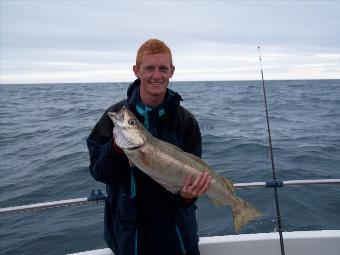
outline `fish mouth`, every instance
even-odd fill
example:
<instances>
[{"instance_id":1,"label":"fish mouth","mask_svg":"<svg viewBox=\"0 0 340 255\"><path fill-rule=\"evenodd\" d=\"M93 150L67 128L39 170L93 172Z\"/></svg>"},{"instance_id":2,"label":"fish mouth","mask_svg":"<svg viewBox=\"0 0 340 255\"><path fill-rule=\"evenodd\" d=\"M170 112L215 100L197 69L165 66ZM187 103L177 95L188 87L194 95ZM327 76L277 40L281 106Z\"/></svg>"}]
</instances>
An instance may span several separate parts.
<instances>
[{"instance_id":1,"label":"fish mouth","mask_svg":"<svg viewBox=\"0 0 340 255\"><path fill-rule=\"evenodd\" d=\"M107 114L111 119L113 121L115 125L119 125L120 122L121 124L124 120L124 113L125 107L123 107L120 111L116 112L108 112Z\"/></svg>"},{"instance_id":2,"label":"fish mouth","mask_svg":"<svg viewBox=\"0 0 340 255\"><path fill-rule=\"evenodd\" d=\"M122 149L127 150L134 150L139 148L144 145L144 140L140 135L138 121L134 119L134 115L129 112L127 108L124 106L117 112L108 112L107 114L112 121L114 125L113 132L114 139L116 144ZM131 118L127 122L127 118Z\"/></svg>"},{"instance_id":3,"label":"fish mouth","mask_svg":"<svg viewBox=\"0 0 340 255\"><path fill-rule=\"evenodd\" d=\"M131 151L136 150L142 147L144 145L136 145L136 146L125 148L124 149L124 150Z\"/></svg>"}]
</instances>

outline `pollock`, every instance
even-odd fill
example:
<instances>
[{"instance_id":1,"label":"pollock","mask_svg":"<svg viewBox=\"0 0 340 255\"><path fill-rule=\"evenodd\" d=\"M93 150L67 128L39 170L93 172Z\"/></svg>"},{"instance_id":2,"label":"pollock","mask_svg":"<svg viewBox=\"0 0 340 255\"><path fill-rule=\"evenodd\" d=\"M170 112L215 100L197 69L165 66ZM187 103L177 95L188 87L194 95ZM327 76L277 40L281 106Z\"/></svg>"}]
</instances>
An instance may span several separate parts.
<instances>
[{"instance_id":1,"label":"pollock","mask_svg":"<svg viewBox=\"0 0 340 255\"><path fill-rule=\"evenodd\" d=\"M212 178L211 185L205 194L212 200L215 205L230 205L232 212L235 232L239 232L242 227L250 220L254 219L262 215L260 211L242 199L235 195L233 184L230 180L215 173L212 168L201 159L193 155L188 153L173 145L158 139L152 136L139 121L129 109L123 107L118 113L108 112L108 115L114 124L113 135L116 143L124 152L130 161L137 167L169 191L177 195L184 186L188 175L191 174L194 179L203 172L208 171Z\"/></svg>"}]
</instances>

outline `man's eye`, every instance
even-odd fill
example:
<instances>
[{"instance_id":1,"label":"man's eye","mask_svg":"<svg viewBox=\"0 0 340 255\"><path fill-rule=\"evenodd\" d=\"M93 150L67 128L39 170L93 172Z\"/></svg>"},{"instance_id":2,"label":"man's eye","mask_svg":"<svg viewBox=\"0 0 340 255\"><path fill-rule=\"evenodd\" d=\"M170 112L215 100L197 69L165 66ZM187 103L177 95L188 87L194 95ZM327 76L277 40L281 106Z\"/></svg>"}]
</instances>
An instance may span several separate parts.
<instances>
[{"instance_id":1,"label":"man's eye","mask_svg":"<svg viewBox=\"0 0 340 255\"><path fill-rule=\"evenodd\" d=\"M149 71L153 70L153 67L152 66L148 66L144 68L144 70Z\"/></svg>"},{"instance_id":2,"label":"man's eye","mask_svg":"<svg viewBox=\"0 0 340 255\"><path fill-rule=\"evenodd\" d=\"M161 67L160 70L162 72L168 72L170 70L166 67Z\"/></svg>"}]
</instances>

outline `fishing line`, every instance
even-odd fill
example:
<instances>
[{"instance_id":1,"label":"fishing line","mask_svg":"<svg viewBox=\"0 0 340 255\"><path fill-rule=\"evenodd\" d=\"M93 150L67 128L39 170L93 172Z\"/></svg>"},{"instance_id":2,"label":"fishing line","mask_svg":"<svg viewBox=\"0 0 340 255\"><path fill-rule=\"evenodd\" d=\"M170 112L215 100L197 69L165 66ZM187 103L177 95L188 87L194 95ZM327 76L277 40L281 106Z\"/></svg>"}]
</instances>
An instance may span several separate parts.
<instances>
[{"instance_id":1,"label":"fishing line","mask_svg":"<svg viewBox=\"0 0 340 255\"><path fill-rule=\"evenodd\" d=\"M269 147L271 163L272 171L272 178L274 183L276 183L276 176L274 160L272 147L272 143L270 127L269 120L267 103L265 87L264 80L262 64L261 52L260 51L260 46L258 46L259 58L261 69L262 86L263 90L264 101L265 105L266 117L268 134L269 142ZM278 230L280 238L280 242L281 252L282 255L285 255L284 245L282 231L281 216L279 204L278 194L277 189L277 185L273 185L275 198L276 210L278 226Z\"/></svg>"}]
</instances>

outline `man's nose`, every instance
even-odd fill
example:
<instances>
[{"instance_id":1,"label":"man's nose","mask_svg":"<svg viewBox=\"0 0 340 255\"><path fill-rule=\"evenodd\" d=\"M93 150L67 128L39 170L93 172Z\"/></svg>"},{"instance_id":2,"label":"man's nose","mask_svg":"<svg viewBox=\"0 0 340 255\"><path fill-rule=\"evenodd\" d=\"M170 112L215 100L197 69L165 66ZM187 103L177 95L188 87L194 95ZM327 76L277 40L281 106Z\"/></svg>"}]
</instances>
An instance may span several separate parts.
<instances>
[{"instance_id":1,"label":"man's nose","mask_svg":"<svg viewBox=\"0 0 340 255\"><path fill-rule=\"evenodd\" d=\"M153 78L161 78L161 73L159 69L157 68L155 68L153 74Z\"/></svg>"}]
</instances>

